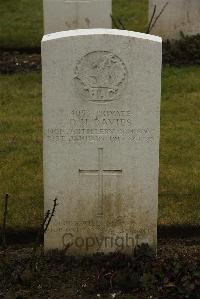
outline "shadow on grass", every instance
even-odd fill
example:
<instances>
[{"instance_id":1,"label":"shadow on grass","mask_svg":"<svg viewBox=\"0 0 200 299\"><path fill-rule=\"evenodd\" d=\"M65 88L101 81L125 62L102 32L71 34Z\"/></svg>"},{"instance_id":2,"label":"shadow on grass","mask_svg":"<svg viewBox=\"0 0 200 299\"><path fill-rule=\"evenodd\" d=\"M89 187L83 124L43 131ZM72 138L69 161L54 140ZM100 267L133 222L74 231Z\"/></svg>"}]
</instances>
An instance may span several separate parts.
<instances>
[{"instance_id":1,"label":"shadow on grass","mask_svg":"<svg viewBox=\"0 0 200 299\"><path fill-rule=\"evenodd\" d=\"M158 225L158 239L165 239L172 238L177 239L186 238L188 239L196 237L200 237L200 225L192 225L187 224L183 225ZM20 229L16 229L8 228L6 234L6 239L7 245L18 245L22 244L24 245L34 243L37 236L38 230L40 228ZM0 230L2 229L0 226Z\"/></svg>"}]
</instances>

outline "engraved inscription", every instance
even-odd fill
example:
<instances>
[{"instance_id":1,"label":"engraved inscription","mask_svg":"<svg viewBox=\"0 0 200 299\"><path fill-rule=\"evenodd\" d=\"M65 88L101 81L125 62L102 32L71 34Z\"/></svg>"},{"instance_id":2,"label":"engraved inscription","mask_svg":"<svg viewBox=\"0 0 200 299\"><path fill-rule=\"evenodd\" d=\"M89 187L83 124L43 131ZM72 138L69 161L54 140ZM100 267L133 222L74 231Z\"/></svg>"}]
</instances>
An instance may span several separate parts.
<instances>
[{"instance_id":1,"label":"engraved inscription","mask_svg":"<svg viewBox=\"0 0 200 299\"><path fill-rule=\"evenodd\" d=\"M122 92L126 84L127 78L127 70L125 65L119 57L112 53L107 51L96 51L88 54L83 57L76 65L74 81L75 81L75 86L78 93L82 98L96 103L104 103L119 99Z\"/></svg>"},{"instance_id":2,"label":"engraved inscription","mask_svg":"<svg viewBox=\"0 0 200 299\"><path fill-rule=\"evenodd\" d=\"M96 170L80 170L79 168L79 173L83 175L93 175L98 176L98 212L97 216L103 216L103 208L104 194L104 190L103 192L104 186L103 179L105 175L110 175L115 176L122 175L122 170L105 170L103 167L103 148L99 148L98 151L98 169Z\"/></svg>"},{"instance_id":3,"label":"engraved inscription","mask_svg":"<svg viewBox=\"0 0 200 299\"><path fill-rule=\"evenodd\" d=\"M79 110L75 108L67 114L63 123L62 127L49 128L45 130L45 137L49 142L74 143L84 144L87 143L101 143L99 144L108 143L116 144L123 143L147 143L152 144L156 137L155 130L154 128L140 127L135 127L134 114L131 110L96 110L92 111L86 110Z\"/></svg>"},{"instance_id":4,"label":"engraved inscription","mask_svg":"<svg viewBox=\"0 0 200 299\"><path fill-rule=\"evenodd\" d=\"M110 227L111 228L119 226L124 226L124 231L125 230L127 229L124 224L124 219L122 219L118 218L105 220L101 221L101 218L96 218L98 219L94 219L79 221L75 221L66 219L55 221L57 220L55 220L53 225L50 225L49 230L49 231L54 232L69 232L67 231L74 232L78 232L85 231L85 229L90 228L90 231L94 230L95 231L97 230L104 231ZM131 218L130 222L129 222L132 228L131 230L133 234L138 234L143 235L148 234L152 231L152 227L138 228L135 224L135 223Z\"/></svg>"}]
</instances>

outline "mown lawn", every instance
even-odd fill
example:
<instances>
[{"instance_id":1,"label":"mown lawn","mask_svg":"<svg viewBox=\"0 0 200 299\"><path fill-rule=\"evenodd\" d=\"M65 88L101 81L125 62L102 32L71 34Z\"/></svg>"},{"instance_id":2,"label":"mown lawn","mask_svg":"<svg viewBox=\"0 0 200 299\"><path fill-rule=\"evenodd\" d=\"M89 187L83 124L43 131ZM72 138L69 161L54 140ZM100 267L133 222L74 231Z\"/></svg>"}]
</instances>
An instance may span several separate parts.
<instances>
[{"instance_id":1,"label":"mown lawn","mask_svg":"<svg viewBox=\"0 0 200 299\"><path fill-rule=\"evenodd\" d=\"M40 223L43 211L42 170L42 135L41 112L41 75L36 73L22 75L0 76L0 166L0 197L2 198L6 192L10 194L9 207L9 225L15 228L15 226L23 227L30 226L36 226Z\"/></svg>"},{"instance_id":2,"label":"mown lawn","mask_svg":"<svg viewBox=\"0 0 200 299\"><path fill-rule=\"evenodd\" d=\"M10 0L0 0L0 15L1 13L0 22L0 48L26 48L39 47L43 32L43 19L42 0L16 0L18 1Z\"/></svg>"},{"instance_id":3,"label":"mown lawn","mask_svg":"<svg viewBox=\"0 0 200 299\"><path fill-rule=\"evenodd\" d=\"M9 216L8 223L10 227L17 228L35 227L39 225L43 212L42 150L41 97L41 75L37 72L28 74L6 75L0 75L0 170L0 195L2 199L5 193L9 193L10 197L9 206ZM200 68L196 67L186 68L165 68L163 72L163 84L161 118L161 132L159 202L159 224L196 224L200 222L200 170L199 151L200 153L199 128L200 94Z\"/></svg>"},{"instance_id":4,"label":"mown lawn","mask_svg":"<svg viewBox=\"0 0 200 299\"><path fill-rule=\"evenodd\" d=\"M43 33L43 9L42 0L0 0L0 12L1 16L0 21L0 48L25 48L40 47L40 43ZM113 15L115 18L119 18L127 29L130 30L145 32L147 25L147 20L148 0L113 0Z\"/></svg>"},{"instance_id":5,"label":"mown lawn","mask_svg":"<svg viewBox=\"0 0 200 299\"><path fill-rule=\"evenodd\" d=\"M148 0L114 0L112 1L113 5L113 15L117 22L118 18L119 19L127 30L131 30L139 32L146 32L148 24ZM113 26L114 28L114 23Z\"/></svg>"},{"instance_id":6,"label":"mown lawn","mask_svg":"<svg viewBox=\"0 0 200 299\"><path fill-rule=\"evenodd\" d=\"M163 224L189 223L200 223L200 161L199 157L200 149L200 67L183 68L168 68L164 70L163 75L162 105L161 114L161 136L160 159L160 182L159 186L160 192L159 219L159 223Z\"/></svg>"}]
</instances>

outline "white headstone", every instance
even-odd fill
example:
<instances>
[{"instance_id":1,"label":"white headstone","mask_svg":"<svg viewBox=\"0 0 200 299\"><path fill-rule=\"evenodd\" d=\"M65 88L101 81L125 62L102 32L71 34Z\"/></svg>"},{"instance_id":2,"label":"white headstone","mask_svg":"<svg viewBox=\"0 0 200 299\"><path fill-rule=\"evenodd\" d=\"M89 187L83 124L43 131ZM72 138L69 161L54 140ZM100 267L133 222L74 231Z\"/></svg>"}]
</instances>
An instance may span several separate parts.
<instances>
[{"instance_id":1,"label":"white headstone","mask_svg":"<svg viewBox=\"0 0 200 299\"><path fill-rule=\"evenodd\" d=\"M150 20L154 10L156 4L156 13L154 17L154 21L159 14L165 5L167 3L168 3L166 7L156 23L154 27L150 33L158 35L165 39L178 39L181 37L180 32L182 32L186 35L194 35L200 33L200 0L149 0L149 20Z\"/></svg>"},{"instance_id":2,"label":"white headstone","mask_svg":"<svg viewBox=\"0 0 200 299\"><path fill-rule=\"evenodd\" d=\"M44 30L45 34L62 31L74 29L102 28L112 28L112 21L111 17L112 11L112 0L43 0L44 20Z\"/></svg>"},{"instance_id":3,"label":"white headstone","mask_svg":"<svg viewBox=\"0 0 200 299\"><path fill-rule=\"evenodd\" d=\"M69 246L67 254L90 254L96 252L109 252L119 250L130 253L137 244L147 243L155 249L157 240L157 220L160 114L161 70L161 41L159 37L127 31L103 29L92 29L90 30L73 30L44 36L42 44L43 78L43 114L44 136L44 175L45 211L52 207L53 199L57 198L59 203L49 229L45 237L45 249L62 249Z\"/></svg>"}]
</instances>

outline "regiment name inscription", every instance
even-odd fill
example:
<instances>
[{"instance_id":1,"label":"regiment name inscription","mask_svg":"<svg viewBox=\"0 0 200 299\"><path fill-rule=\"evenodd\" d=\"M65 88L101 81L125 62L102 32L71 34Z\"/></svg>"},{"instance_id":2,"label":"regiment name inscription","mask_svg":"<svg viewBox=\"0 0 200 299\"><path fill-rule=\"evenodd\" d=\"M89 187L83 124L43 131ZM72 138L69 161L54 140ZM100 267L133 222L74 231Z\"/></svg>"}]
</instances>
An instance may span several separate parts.
<instances>
[{"instance_id":1,"label":"regiment name inscription","mask_svg":"<svg viewBox=\"0 0 200 299\"><path fill-rule=\"evenodd\" d=\"M154 139L154 129L144 127L140 128L134 125L134 115L131 111L127 110L98 110L92 113L88 110L81 110L73 109L70 114L66 116L65 122L63 126L58 128L49 128L45 130L45 136L49 142L55 142L78 143L84 143L109 142L113 143L126 142L144 142L151 143Z\"/></svg>"}]
</instances>

